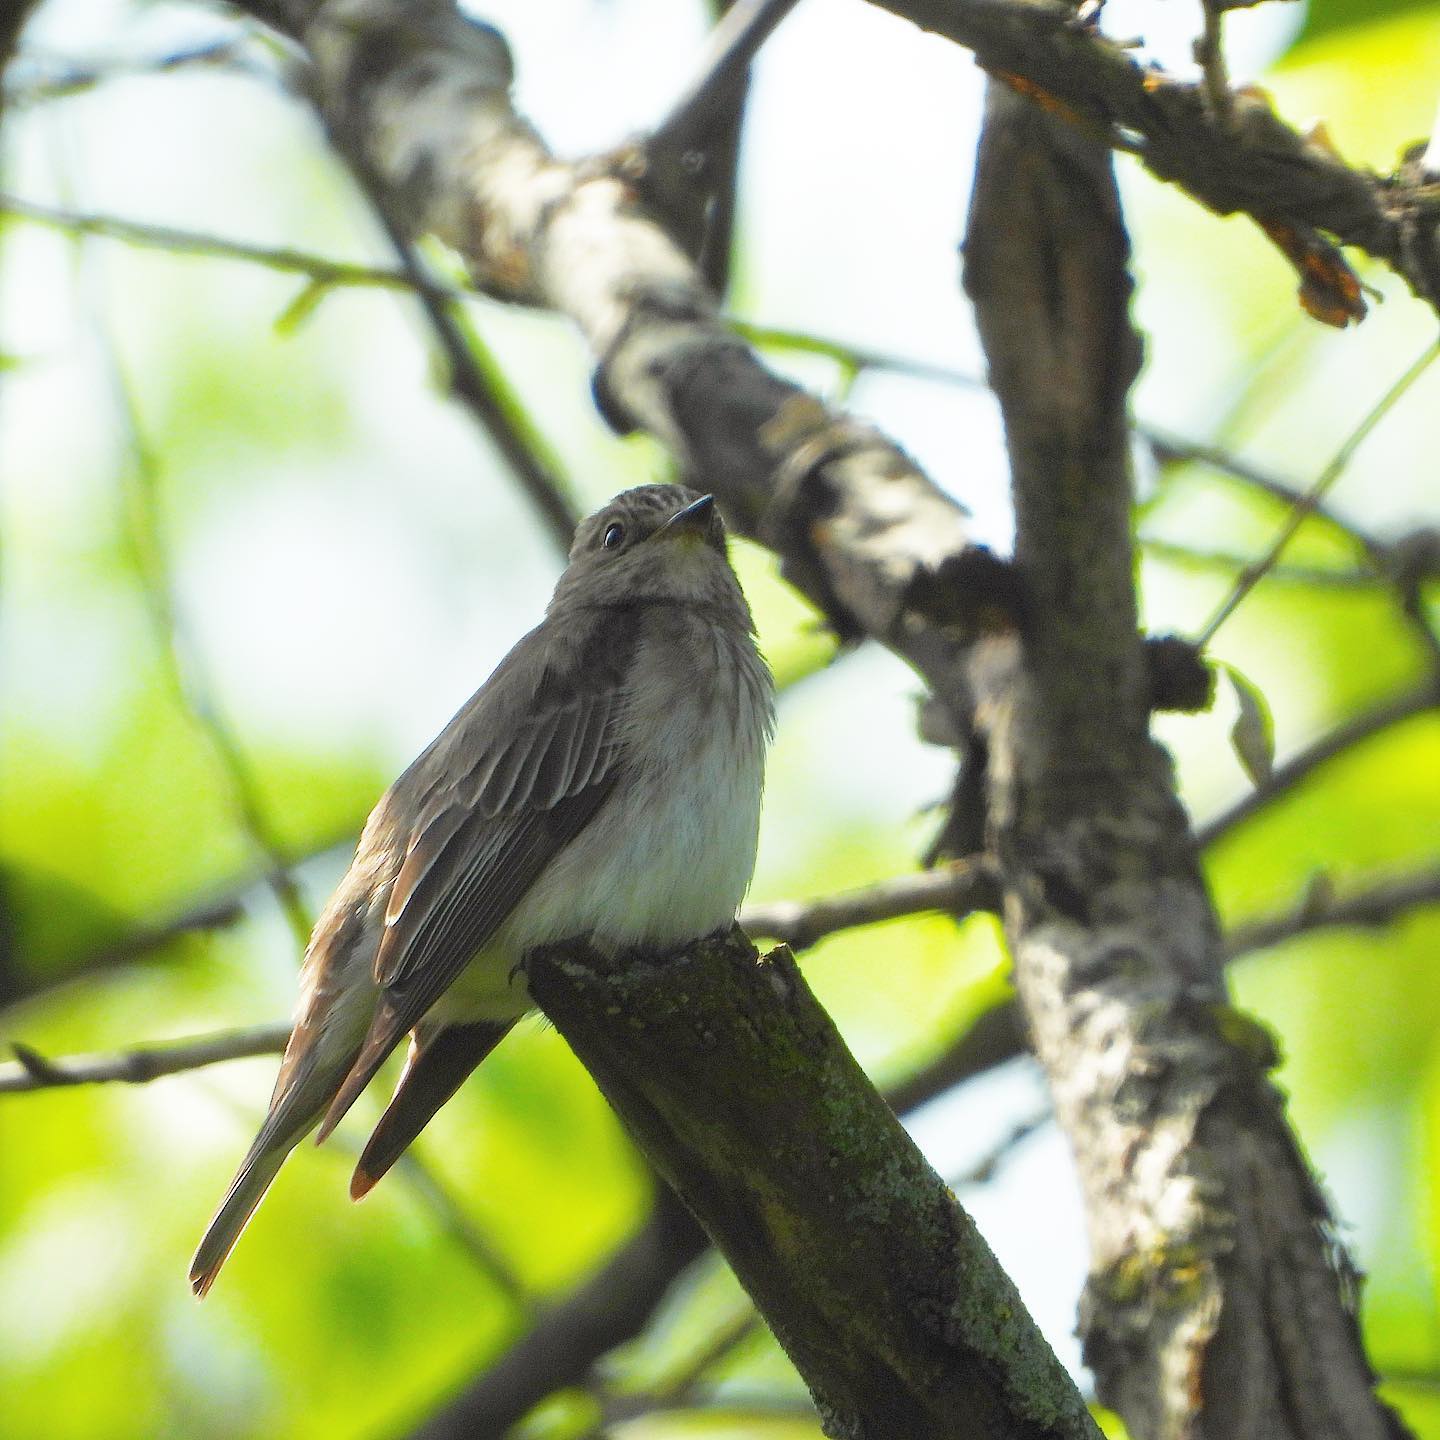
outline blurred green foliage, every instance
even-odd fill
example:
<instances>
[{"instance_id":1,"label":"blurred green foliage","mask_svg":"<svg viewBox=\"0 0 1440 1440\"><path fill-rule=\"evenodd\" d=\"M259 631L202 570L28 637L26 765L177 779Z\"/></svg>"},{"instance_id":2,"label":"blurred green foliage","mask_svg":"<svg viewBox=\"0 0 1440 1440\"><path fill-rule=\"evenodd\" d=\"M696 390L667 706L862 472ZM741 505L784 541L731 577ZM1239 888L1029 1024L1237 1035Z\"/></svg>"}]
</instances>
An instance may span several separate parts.
<instances>
[{"instance_id":1,"label":"blurred green foliage","mask_svg":"<svg viewBox=\"0 0 1440 1440\"><path fill-rule=\"evenodd\" d=\"M343 845L383 787L540 611L558 559L491 452L436 390L422 330L399 297L336 293L280 336L294 281L236 265L85 247L9 225L0 242L0 445L0 872L5 920L0 1035L59 1055L273 1020L293 1003L295 944L264 887L243 887L233 924L127 956L115 947L226 889L261 866L211 742L166 681L131 558L120 495L130 455L96 337L120 354L162 469L159 501L177 601L222 713L241 739L268 823L318 905L343 864ZM140 1086L0 1098L0 1431L10 1440L193 1440L402 1434L629 1235L647 1210L648 1179L603 1101L554 1032L527 1022L429 1129L418 1150L455 1209L402 1169L358 1209L345 1199L346 1141L296 1153L210 1301L197 1308L183 1280L190 1248L263 1109L274 1062L254 1059ZM1386 930L1309 935L1235 966L1236 1000L1276 1030L1298 1129L1336 1197L1368 1277L1364 1316L1372 1358L1416 1433L1440 1438L1440 978L1440 914L1430 908ZM1297 313L1293 276L1246 220L1220 221L1124 167L1150 361L1136 403L1143 416L1225 444L1303 484L1433 330L1433 318L1373 266L1364 273L1387 297L1358 333L1330 334ZM18 114L6 138L7 187L75 190L86 203L345 254L374 247L372 230L305 125L246 80L177 76L115 83L90 96ZM785 697L769 787L757 899L817 895L911 869L934 824L918 811L948 793L948 758L913 739L914 681L883 655L841 656L762 551L740 544L736 556ZM1431 714L1374 737L1214 846L1207 871L1227 925L1293 908L1319 874L1345 889L1438 860L1440 719ZM1213 647L1259 685L1275 717L1279 758L1418 679L1426 658L1388 589L1271 579L1242 606ZM1005 991L996 926L926 918L834 937L807 958L809 978L872 1074L897 1079L941 1051ZM1345 155L1383 167L1429 126L1440 47L1440 6L1314 0L1299 45L1264 78L1287 115L1321 114ZM1198 552L1145 557L1139 570L1148 627L1194 633L1232 579L1207 553L1258 555L1285 515L1280 503L1196 463L1158 475L1137 514L1140 535ZM611 438L588 406L585 356L562 325L477 303L471 318L586 502L667 472L655 445ZM1432 374L1361 453L1334 497L1342 516L1384 538L1436 519L1433 483L1440 377ZM804 1394L771 1340L750 1337L714 1373L714 1415L653 1414L615 1429L623 1438L818 1436L790 1410ZM619 1394L661 1390L746 1304L723 1266L707 1261L606 1374ZM1247 788L1221 712L1159 721L1194 813L1218 814ZM913 412L859 376L853 400L909 443L908 418L966 474L999 466L949 426L954 394L915 382ZM849 338L848 293L880 285L901 316L936 308L897 262L883 274L830 274L831 305L798 318L817 333ZM1343 527L1309 522L1286 562L1348 572L1361 556ZM570 1392L527 1422L531 1437L583 1435L596 1418L593 1398ZM1008 1195L1023 1245L1051 1192ZM980 1126L963 1093L946 1114L957 1138ZM896 27L897 86L917 37ZM742 192L742 207L786 206L786 194ZM803 95L807 79L792 66L768 82ZM745 273L770 263L741 234ZM949 249L955 234L936 230L915 242ZM648 62L684 72L679 50ZM953 84L974 83L957 54Z\"/></svg>"},{"instance_id":2,"label":"blurred green foliage","mask_svg":"<svg viewBox=\"0 0 1440 1440\"><path fill-rule=\"evenodd\" d=\"M1328 32L1356 28L1361 29L1399 13L1434 10L1427 0L1308 0L1300 37L1308 39Z\"/></svg>"}]
</instances>

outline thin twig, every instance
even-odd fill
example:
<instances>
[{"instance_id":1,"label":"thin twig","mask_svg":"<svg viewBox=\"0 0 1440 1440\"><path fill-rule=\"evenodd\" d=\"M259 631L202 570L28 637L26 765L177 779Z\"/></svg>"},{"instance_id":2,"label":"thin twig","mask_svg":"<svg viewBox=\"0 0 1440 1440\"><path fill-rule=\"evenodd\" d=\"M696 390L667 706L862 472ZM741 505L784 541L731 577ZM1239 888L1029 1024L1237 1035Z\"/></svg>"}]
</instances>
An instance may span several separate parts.
<instances>
[{"instance_id":1,"label":"thin twig","mask_svg":"<svg viewBox=\"0 0 1440 1440\"><path fill-rule=\"evenodd\" d=\"M420 1199L440 1221L444 1229L466 1252L475 1265L492 1279L496 1285L519 1310L523 1321L532 1321L535 1314L535 1301L510 1263L473 1223L454 1194L433 1168L412 1147L403 1153L396 1167Z\"/></svg>"},{"instance_id":2,"label":"thin twig","mask_svg":"<svg viewBox=\"0 0 1440 1440\"><path fill-rule=\"evenodd\" d=\"M313 304L320 294L345 286L365 286L416 292L448 360L453 394L473 412L537 508L562 554L567 551L579 516L553 461L542 458L545 442L525 420L520 403L473 334L467 336L455 309L468 293L430 277L401 230L382 214L382 222L403 263L398 269L340 261L294 248L261 246L201 232L43 205L0 193L0 212L70 234L99 237L177 254L242 261L283 273L302 275L310 283L286 313L293 316Z\"/></svg>"},{"instance_id":3,"label":"thin twig","mask_svg":"<svg viewBox=\"0 0 1440 1440\"><path fill-rule=\"evenodd\" d=\"M257 781L238 739L220 709L196 647L189 641L175 603L160 500L161 463L145 432L123 360L103 320L103 307L96 301L97 331L130 452L130 463L125 469L125 496L129 522L129 537L147 614L167 680L178 701L208 743L225 776L238 822L252 845L266 859L266 880L302 949L308 943L312 921L290 872L291 861L273 832L264 811Z\"/></svg>"},{"instance_id":4,"label":"thin twig","mask_svg":"<svg viewBox=\"0 0 1440 1440\"><path fill-rule=\"evenodd\" d=\"M66 233L114 240L134 246L183 255L241 261L283 273L301 275L319 287L370 286L406 290L413 288L412 279L400 270L342 261L290 247L270 247L236 240L204 232L133 220L107 214L45 205L6 193L0 193L0 213Z\"/></svg>"},{"instance_id":5,"label":"thin twig","mask_svg":"<svg viewBox=\"0 0 1440 1440\"><path fill-rule=\"evenodd\" d=\"M1162 427L1137 422L1134 428L1147 445L1156 464L1162 467L1194 463L1216 470L1291 507L1304 499L1304 491L1293 482L1239 457L1224 447L1176 435ZM1318 499L1311 504L1310 515L1323 520L1345 534L1374 556L1382 549L1379 542Z\"/></svg>"},{"instance_id":6,"label":"thin twig","mask_svg":"<svg viewBox=\"0 0 1440 1440\"><path fill-rule=\"evenodd\" d=\"M401 264L402 273L414 291L448 364L451 393L471 412L517 478L562 557L568 553L580 515L569 486L501 370L479 342L479 337L462 326L454 293L439 284L429 272L407 232L393 212L389 196L379 181L352 158L351 169L375 212Z\"/></svg>"},{"instance_id":7,"label":"thin twig","mask_svg":"<svg viewBox=\"0 0 1440 1440\"><path fill-rule=\"evenodd\" d=\"M1338 568L1320 566L1278 565L1271 569L1270 578L1288 583L1331 588L1352 589L1372 588L1389 585L1388 578L1370 569ZM1137 543L1149 557L1179 566L1217 568L1232 572L1240 571L1252 563L1251 557L1240 554L1215 551L1202 551L1162 538L1138 536Z\"/></svg>"},{"instance_id":8,"label":"thin twig","mask_svg":"<svg viewBox=\"0 0 1440 1440\"><path fill-rule=\"evenodd\" d=\"M1378 882L1343 896L1334 896L1328 883L1313 885L1299 905L1287 913L1251 921L1225 937L1228 958L1267 948L1319 930L1335 928L1382 928L1395 923L1417 910L1440 904L1440 867Z\"/></svg>"},{"instance_id":9,"label":"thin twig","mask_svg":"<svg viewBox=\"0 0 1440 1440\"><path fill-rule=\"evenodd\" d=\"M1264 783L1254 788L1225 811L1195 829L1195 842L1200 849L1213 846L1246 820L1284 794L1291 791L1320 766L1382 732L1440 707L1440 677L1435 677L1333 728L1276 768Z\"/></svg>"},{"instance_id":10,"label":"thin twig","mask_svg":"<svg viewBox=\"0 0 1440 1440\"><path fill-rule=\"evenodd\" d=\"M177 1074L236 1059L282 1052L292 1029L287 1022L227 1031L160 1044L140 1046L114 1053L47 1058L29 1046L12 1044L17 1063L0 1066L0 1093L16 1093L73 1086L110 1083L145 1084L162 1077Z\"/></svg>"},{"instance_id":11,"label":"thin twig","mask_svg":"<svg viewBox=\"0 0 1440 1440\"><path fill-rule=\"evenodd\" d=\"M994 877L983 864L969 863L894 879L883 884L804 903L784 902L746 907L740 917L742 925L753 934L782 940L798 951L837 931L916 914L940 911L953 913L995 906ZM104 953L132 958L147 945L161 945L190 930L228 923L237 917L244 892L271 876L261 874L188 910L172 920L138 933ZM241 1046L233 1052L236 1057L281 1049L289 1030L266 1026L202 1038L219 1046L215 1052L193 1049L199 1042L181 1041L176 1060L153 1074L173 1074L190 1067L183 1062L186 1055L197 1054L196 1067L232 1058L224 1046L231 1041ZM93 1070L96 1081L142 1078L131 1057L134 1051L115 1056L81 1057L53 1062L65 1075L54 1084L83 1084ZM42 1089L39 1070L27 1070L28 1083L0 1084L0 1089ZM172 1047L148 1047L146 1054L168 1056Z\"/></svg>"},{"instance_id":12,"label":"thin twig","mask_svg":"<svg viewBox=\"0 0 1440 1440\"><path fill-rule=\"evenodd\" d=\"M699 73L649 139L645 148L652 153L681 154L696 142L697 137L709 132L717 107L772 32L796 4L798 0L737 0L712 30L708 53Z\"/></svg>"},{"instance_id":13,"label":"thin twig","mask_svg":"<svg viewBox=\"0 0 1440 1440\"><path fill-rule=\"evenodd\" d=\"M804 902L778 902L747 905L739 918L747 933L786 943L793 950L803 949L836 932L918 914L942 912L958 915L999 907L998 879L989 866L980 861L964 861L932 870L897 877L872 886Z\"/></svg>"},{"instance_id":14,"label":"thin twig","mask_svg":"<svg viewBox=\"0 0 1440 1440\"><path fill-rule=\"evenodd\" d=\"M1203 29L1193 48L1194 56L1202 71L1204 97L1210 112L1217 124L1229 128L1233 119L1233 100L1224 56L1222 39L1223 9L1215 0L1202 0Z\"/></svg>"},{"instance_id":15,"label":"thin twig","mask_svg":"<svg viewBox=\"0 0 1440 1440\"><path fill-rule=\"evenodd\" d=\"M1272 567L1319 502L1344 472L1355 452L1380 422L1440 355L1440 340L1430 344L1376 403L1342 445L1309 490L1297 500L1287 521L1264 556L1242 572L1232 590L1196 639L1197 648L1207 647L1220 627Z\"/></svg>"},{"instance_id":16,"label":"thin twig","mask_svg":"<svg viewBox=\"0 0 1440 1440\"><path fill-rule=\"evenodd\" d=\"M250 33L242 33L151 56L91 63L53 62L27 49L17 56L4 77L3 92L6 105L20 107L81 94L115 80L162 75L189 68L225 69L242 74L260 73L260 67L246 62L243 48L254 39ZM36 72L35 78L26 78L29 71Z\"/></svg>"}]
</instances>

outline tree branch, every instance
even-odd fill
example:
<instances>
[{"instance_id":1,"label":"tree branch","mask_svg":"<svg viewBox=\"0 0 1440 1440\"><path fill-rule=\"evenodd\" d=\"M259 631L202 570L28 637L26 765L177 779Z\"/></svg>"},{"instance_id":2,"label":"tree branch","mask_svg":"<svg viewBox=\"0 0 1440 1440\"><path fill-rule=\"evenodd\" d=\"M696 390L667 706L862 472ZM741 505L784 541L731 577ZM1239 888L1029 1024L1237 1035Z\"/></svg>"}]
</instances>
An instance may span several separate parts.
<instances>
[{"instance_id":1,"label":"tree branch","mask_svg":"<svg viewBox=\"0 0 1440 1440\"><path fill-rule=\"evenodd\" d=\"M352 169L399 259L402 272L418 298L424 317L444 357L451 393L476 420L524 491L561 557L566 556L581 516L569 485L536 428L530 422L506 378L464 323L457 296L434 278L397 217L385 188L366 167L354 162Z\"/></svg>"},{"instance_id":2,"label":"tree branch","mask_svg":"<svg viewBox=\"0 0 1440 1440\"><path fill-rule=\"evenodd\" d=\"M19 1063L0 1067L0 1093L13 1093L100 1083L142 1084L167 1076L226 1061L282 1052L292 1026L283 1023L224 1032L162 1044L140 1046L117 1053L48 1059L30 1047L16 1043L10 1046Z\"/></svg>"},{"instance_id":3,"label":"tree branch","mask_svg":"<svg viewBox=\"0 0 1440 1440\"><path fill-rule=\"evenodd\" d=\"M1274 769L1264 783L1253 788L1227 810L1196 828L1195 844L1209 850L1250 817L1295 788L1316 769L1383 732L1419 716L1440 709L1440 676L1435 676L1332 729Z\"/></svg>"},{"instance_id":4,"label":"tree branch","mask_svg":"<svg viewBox=\"0 0 1440 1440\"><path fill-rule=\"evenodd\" d=\"M573 943L532 952L526 966L531 992L596 1080L656 1169L701 1220L812 1390L827 1431L834 1436L985 1437L1097 1436L1094 1422L980 1236L859 1069L783 948L762 959L739 931L661 960L633 955L610 959Z\"/></svg>"},{"instance_id":5,"label":"tree branch","mask_svg":"<svg viewBox=\"0 0 1440 1440\"><path fill-rule=\"evenodd\" d=\"M1404 919L1416 910L1440 904L1440 869L1430 869L1380 882L1344 895L1336 895L1327 880L1320 879L1291 912L1254 920L1233 930L1226 938L1226 952L1230 958L1278 945L1325 928L1383 928Z\"/></svg>"},{"instance_id":6,"label":"tree branch","mask_svg":"<svg viewBox=\"0 0 1440 1440\"><path fill-rule=\"evenodd\" d=\"M482 1436L502 1436L538 1403L558 1390L585 1382L598 1358L639 1335L674 1282L708 1247L706 1234L669 1188L658 1183L649 1217L642 1226L600 1269L559 1304L541 1313L533 1327L499 1358L412 1432L415 1440L470 1440Z\"/></svg>"},{"instance_id":7,"label":"tree branch","mask_svg":"<svg viewBox=\"0 0 1440 1440\"><path fill-rule=\"evenodd\" d=\"M66 233L110 239L143 248L156 249L175 254L242 261L282 273L301 275L321 288L355 285L399 289L411 289L412 279L401 270L346 262L289 247L261 246L203 232L131 220L107 214L72 210L38 203L9 194L0 194L0 213Z\"/></svg>"},{"instance_id":8,"label":"tree branch","mask_svg":"<svg viewBox=\"0 0 1440 1440\"><path fill-rule=\"evenodd\" d=\"M1082 1179L1093 1252L1080 1329L1099 1395L1137 1436L1226 1440L1389 1440L1405 1431L1376 1396L1350 1303L1354 1279L1337 1249L1327 1205L1284 1122L1281 1099L1265 1077L1266 1048L1242 1043L1225 993L1219 935L1165 758L1149 736L1132 571L1126 401L1141 350L1128 318L1128 246L1108 154L1003 86L992 83L966 243L965 277L1005 419L1017 518L1016 559L1041 622L1026 629L1024 659L1012 647L978 646L974 672L989 760L989 811L1019 995Z\"/></svg>"},{"instance_id":9,"label":"tree branch","mask_svg":"<svg viewBox=\"0 0 1440 1440\"><path fill-rule=\"evenodd\" d=\"M1311 486L1293 502L1289 514L1265 554L1243 569L1231 590L1196 639L1197 647L1206 648L1224 622L1278 561L1284 550L1345 470L1351 458L1367 437L1440 355L1440 340L1430 344L1370 409Z\"/></svg>"},{"instance_id":10,"label":"tree branch","mask_svg":"<svg viewBox=\"0 0 1440 1440\"><path fill-rule=\"evenodd\" d=\"M161 496L162 464L147 436L122 357L106 326L102 306L96 301L96 316L119 416L130 453L130 464L121 470L122 497L127 515L127 535L146 611L164 674L177 703L207 744L224 779L237 825L253 850L265 861L265 880L302 951L309 940L312 921L291 872L292 860L280 843L267 814L258 780L240 737L224 713L198 650L188 635L176 604Z\"/></svg>"},{"instance_id":11,"label":"tree branch","mask_svg":"<svg viewBox=\"0 0 1440 1440\"><path fill-rule=\"evenodd\" d=\"M1389 178L1347 166L1324 147L1313 144L1278 117L1261 93L1235 92L1228 114L1219 114L1207 100L1204 83L1181 81L1138 60L1092 28L1076 23L1072 6L1059 0L873 0L882 8L968 47L987 72L1046 102L1051 110L1107 144L1134 153L1157 178L1176 184L1217 214L1247 213L1268 229L1288 227L1302 248L1307 235L1318 231L1387 263L1428 304L1440 304L1440 201L1417 159ZM1342 290L1355 282L1347 271L1332 278ZM1344 265L1333 252L1322 257L1331 265ZM1293 261L1299 252L1281 244Z\"/></svg>"},{"instance_id":12,"label":"tree branch","mask_svg":"<svg viewBox=\"0 0 1440 1440\"><path fill-rule=\"evenodd\" d=\"M733 92L764 42L795 6L798 0L738 0L728 8L712 33L705 64L666 117L652 132L644 147L652 155L678 155L692 148L728 118Z\"/></svg>"},{"instance_id":13,"label":"tree branch","mask_svg":"<svg viewBox=\"0 0 1440 1440\"><path fill-rule=\"evenodd\" d=\"M468 1440L477 1435L501 1435L547 1396L591 1373L602 1356L639 1335L681 1274L709 1245L703 1231L668 1188L658 1183L652 1213L642 1227L596 1275L537 1321L535 1328L421 1426L414 1440ZM1024 1046L1012 1027L1017 1011L1004 1004L981 1016L954 1046L910 1078L884 1091L894 1113L905 1115ZM1028 1131L1028 1123L1007 1136L1006 1149ZM952 1179L952 1185L967 1182L974 1173Z\"/></svg>"},{"instance_id":14,"label":"tree branch","mask_svg":"<svg viewBox=\"0 0 1440 1440\"><path fill-rule=\"evenodd\" d=\"M924 913L943 912L958 916L981 910L996 910L999 898L994 873L982 860L949 863L937 869L896 877L876 885L804 902L777 902L746 905L740 921L748 933L783 942L793 950L802 950L839 931Z\"/></svg>"},{"instance_id":15,"label":"tree branch","mask_svg":"<svg viewBox=\"0 0 1440 1440\"><path fill-rule=\"evenodd\" d=\"M780 551L784 573L821 608L841 635L874 634L911 662L945 696L963 695L962 649L979 616L1015 603L1007 566L969 544L964 515L891 441L827 409L806 392L770 373L728 328L686 256L638 207L631 189L599 162L558 162L511 106L509 53L496 31L466 22L447 0L420 0L401 7L383 0L333 0L287 8L290 33L302 36L315 60L321 101L340 144L360 154L397 195L412 232L433 232L457 249L486 293L559 310L575 321L600 359L594 388L608 417L622 429L640 426L662 438L717 497L733 526Z\"/></svg>"}]
</instances>

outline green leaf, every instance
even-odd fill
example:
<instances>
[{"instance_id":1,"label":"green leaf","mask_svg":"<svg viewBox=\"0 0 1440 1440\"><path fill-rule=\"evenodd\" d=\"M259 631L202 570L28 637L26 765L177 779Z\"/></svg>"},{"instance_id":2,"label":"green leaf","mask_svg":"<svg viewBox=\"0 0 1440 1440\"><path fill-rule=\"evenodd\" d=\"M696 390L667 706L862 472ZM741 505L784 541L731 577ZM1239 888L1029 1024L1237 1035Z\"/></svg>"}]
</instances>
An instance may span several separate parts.
<instances>
[{"instance_id":1,"label":"green leaf","mask_svg":"<svg viewBox=\"0 0 1440 1440\"><path fill-rule=\"evenodd\" d=\"M1259 689L1235 667L1227 663L1219 663L1216 668L1228 681L1237 702L1237 717L1231 728L1230 741L1236 755L1252 782L1258 786L1268 779L1273 769L1275 746L1273 718L1268 704Z\"/></svg>"}]
</instances>

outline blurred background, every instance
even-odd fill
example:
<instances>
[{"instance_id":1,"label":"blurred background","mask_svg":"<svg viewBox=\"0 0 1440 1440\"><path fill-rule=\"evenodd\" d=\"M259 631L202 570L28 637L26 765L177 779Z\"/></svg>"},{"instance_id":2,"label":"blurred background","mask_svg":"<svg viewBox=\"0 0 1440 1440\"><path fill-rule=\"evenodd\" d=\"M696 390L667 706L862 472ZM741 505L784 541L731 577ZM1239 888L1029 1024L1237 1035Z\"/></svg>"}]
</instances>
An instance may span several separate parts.
<instances>
[{"instance_id":1,"label":"blurred background","mask_svg":"<svg viewBox=\"0 0 1440 1440\"><path fill-rule=\"evenodd\" d=\"M271 265L75 234L13 213L12 199L376 266L394 263L384 237L308 111L276 82L285 60L261 34L208 5L44 0L4 81L0 321L0 1039L56 1057L283 1020L293 1004L298 938L263 873L292 856L304 907L322 903L371 804L542 610L562 559L500 458L446 392L423 318L406 292L361 284L316 289ZM401 1436L625 1241L651 1204L645 1168L558 1035L527 1021L427 1131L410 1166L354 1208L345 1177L379 1097L325 1149L297 1151L204 1307L184 1281L189 1253L264 1110L276 1062L252 1058L142 1084L0 1094L0 1431L10 1440ZM1252 787L1230 741L1240 705L1225 685L1210 714L1158 720L1196 824L1222 819L1204 862L1229 928L1428 874L1430 897L1374 929L1328 928L1243 954L1231 969L1238 1002L1277 1032L1294 1122L1336 1202L1364 1272L1364 1330L1388 1395L1420 1436L1440 1437L1440 909L1440 718L1407 700L1427 673L1424 630L1376 568L1439 522L1440 366L1386 416L1278 566L1221 629L1211 649L1264 695L1281 763L1339 725L1396 712L1252 817L1230 813ZM772 364L883 426L974 513L980 537L1004 551L1011 529L1002 439L957 270L984 80L966 53L856 0L810 1L783 24L757 61L743 144L730 314L759 331ZM1434 335L1435 317L1384 270L1356 260L1375 297L1358 329L1328 330L1296 305L1294 273L1247 219L1219 220L1120 159L1148 361L1135 396L1140 580L1147 628L1193 635L1287 515L1273 482L1305 487ZM913 871L935 829L954 760L916 738L914 676L873 644L842 655L760 549L734 546L765 647L784 688L752 899L803 899ZM1315 0L1232 14L1231 69L1353 162L1388 171L1430 128L1440 85L1440 4ZM734 1330L680 1397L607 1431L620 1438L819 1436L792 1371L713 1257L691 1271L649 1328L590 1389L556 1397L520 1432L533 1438L598 1434L599 1393L661 1396ZM697 65L711 18L704 0L497 0L484 8L515 49L518 102L562 154L592 153L656 123ZM928 916L838 935L804 957L809 980L877 1081L899 1081L951 1047L1007 990L996 924ZM474 300L467 323L582 509L670 470L652 441L614 438L592 410L584 349L563 321ZM1071 1333L1087 1259L1065 1143L1043 1122L961 1192L1058 1350L1086 1384ZM1045 1104L1034 1068L1019 1061L930 1103L910 1123L937 1168L957 1180ZM1111 0L1106 27L1186 72L1199 5ZM225 925L176 925L211 905Z\"/></svg>"}]
</instances>

